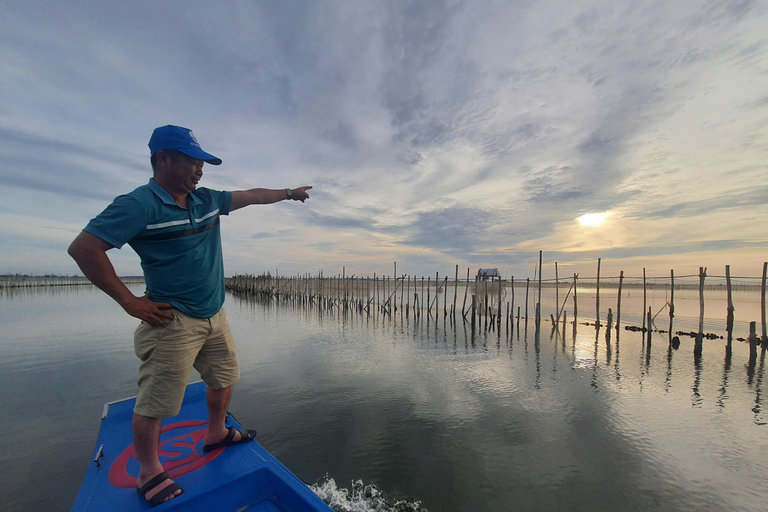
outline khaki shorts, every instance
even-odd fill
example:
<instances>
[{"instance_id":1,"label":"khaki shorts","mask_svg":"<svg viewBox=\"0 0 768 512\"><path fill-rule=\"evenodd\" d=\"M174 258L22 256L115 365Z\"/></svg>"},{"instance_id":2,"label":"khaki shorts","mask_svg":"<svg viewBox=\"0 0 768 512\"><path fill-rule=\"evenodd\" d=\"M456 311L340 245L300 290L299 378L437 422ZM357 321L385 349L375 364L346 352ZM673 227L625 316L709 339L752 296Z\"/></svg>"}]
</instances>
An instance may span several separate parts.
<instances>
[{"instance_id":1,"label":"khaki shorts","mask_svg":"<svg viewBox=\"0 0 768 512\"><path fill-rule=\"evenodd\" d=\"M193 367L199 372L203 381L212 389L221 389L234 384L239 378L239 365L237 360L234 340L227 322L224 309L209 319L202 319L189 316L176 309L168 309L174 318L167 323L165 328L154 328L142 321L134 333L135 354L141 360L138 383L139 389L134 412L143 416L161 418L175 416L180 410L189 376Z\"/></svg>"}]
</instances>

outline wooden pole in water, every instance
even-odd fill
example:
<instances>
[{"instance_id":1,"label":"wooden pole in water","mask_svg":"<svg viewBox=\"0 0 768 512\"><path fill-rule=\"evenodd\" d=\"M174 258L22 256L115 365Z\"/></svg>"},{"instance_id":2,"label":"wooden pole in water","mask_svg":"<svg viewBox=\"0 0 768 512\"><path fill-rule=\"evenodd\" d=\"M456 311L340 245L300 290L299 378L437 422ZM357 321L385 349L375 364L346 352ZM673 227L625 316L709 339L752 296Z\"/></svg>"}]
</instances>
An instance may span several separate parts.
<instances>
[{"instance_id":1,"label":"wooden pole in water","mask_svg":"<svg viewBox=\"0 0 768 512\"><path fill-rule=\"evenodd\" d=\"M432 306L431 299L431 276L428 276L427 281L427 314L430 315L431 313L431 304Z\"/></svg>"},{"instance_id":2,"label":"wooden pole in water","mask_svg":"<svg viewBox=\"0 0 768 512\"><path fill-rule=\"evenodd\" d=\"M423 307L424 287L424 278L422 275L421 280L421 293L419 297L419 317L421 314L422 309L423 311Z\"/></svg>"},{"instance_id":3,"label":"wooden pole in water","mask_svg":"<svg viewBox=\"0 0 768 512\"><path fill-rule=\"evenodd\" d=\"M497 317L498 328L500 329L501 322L502 302L502 282L501 278L499 278L498 283L498 306L497 311L498 319Z\"/></svg>"},{"instance_id":4,"label":"wooden pole in water","mask_svg":"<svg viewBox=\"0 0 768 512\"><path fill-rule=\"evenodd\" d=\"M670 300L669 311L669 316L670 320L669 329L669 334L670 344L673 336L672 332L673 330L674 306L674 293L675 289L674 276L674 272L672 268L670 272L671 280Z\"/></svg>"},{"instance_id":5,"label":"wooden pole in water","mask_svg":"<svg viewBox=\"0 0 768 512\"><path fill-rule=\"evenodd\" d=\"M597 276L596 299L596 322L595 326L598 330L600 326L600 310L599 306L600 292L600 276L601 258L598 258Z\"/></svg>"},{"instance_id":6,"label":"wooden pole in water","mask_svg":"<svg viewBox=\"0 0 768 512\"><path fill-rule=\"evenodd\" d=\"M457 298L458 276L458 271L459 267L457 263L455 271L455 280L454 293L453 308L452 315L455 320L456 308Z\"/></svg>"},{"instance_id":7,"label":"wooden pole in water","mask_svg":"<svg viewBox=\"0 0 768 512\"><path fill-rule=\"evenodd\" d=\"M556 290L556 321L559 325L560 315L559 291L559 283L558 264L559 263L555 262L555 268Z\"/></svg>"},{"instance_id":8,"label":"wooden pole in water","mask_svg":"<svg viewBox=\"0 0 768 512\"><path fill-rule=\"evenodd\" d=\"M470 269L468 266L467 273L467 279L466 279L464 295L462 309L462 316L464 320L465 318L465 310L467 295L467 293L469 285L469 279Z\"/></svg>"},{"instance_id":9,"label":"wooden pole in water","mask_svg":"<svg viewBox=\"0 0 768 512\"><path fill-rule=\"evenodd\" d=\"M575 325L577 321L577 315L578 311L577 306L577 275L575 272L573 276L574 281L573 288L573 305L574 325Z\"/></svg>"},{"instance_id":10,"label":"wooden pole in water","mask_svg":"<svg viewBox=\"0 0 768 512\"><path fill-rule=\"evenodd\" d=\"M406 316L407 318L409 312L410 292L410 275L408 275L407 278L406 302L406 307L405 305L406 312Z\"/></svg>"},{"instance_id":11,"label":"wooden pole in water","mask_svg":"<svg viewBox=\"0 0 768 512\"><path fill-rule=\"evenodd\" d=\"M647 269L643 268L643 330L647 329L646 328L646 318L645 314L647 305L647 299L646 276L646 270Z\"/></svg>"},{"instance_id":12,"label":"wooden pole in water","mask_svg":"<svg viewBox=\"0 0 768 512\"><path fill-rule=\"evenodd\" d=\"M541 316L541 296L542 274L542 267L543 253L541 250L539 255L538 278L538 295L536 311L536 317L537 329L540 322Z\"/></svg>"},{"instance_id":13,"label":"wooden pole in water","mask_svg":"<svg viewBox=\"0 0 768 512\"><path fill-rule=\"evenodd\" d=\"M448 297L447 292L448 277L446 276L444 279L443 285L442 287L443 291L444 303L444 318L448 315L447 306L447 301Z\"/></svg>"},{"instance_id":14,"label":"wooden pole in water","mask_svg":"<svg viewBox=\"0 0 768 512\"><path fill-rule=\"evenodd\" d=\"M475 300L476 302L475 294L472 294L472 299L471 306L472 304L471 321L471 328L474 333L476 317L475 316Z\"/></svg>"},{"instance_id":15,"label":"wooden pole in water","mask_svg":"<svg viewBox=\"0 0 768 512\"><path fill-rule=\"evenodd\" d=\"M622 290L624 275L623 269L622 271L620 271L618 290L617 304L616 319L616 329L619 330L620 326L621 308Z\"/></svg>"},{"instance_id":16,"label":"wooden pole in water","mask_svg":"<svg viewBox=\"0 0 768 512\"><path fill-rule=\"evenodd\" d=\"M694 354L701 354L704 334L703 324L704 318L704 283L706 276L706 267L700 267L699 282L699 296L700 304L699 327L698 335L697 335L695 343Z\"/></svg>"},{"instance_id":17,"label":"wooden pole in water","mask_svg":"<svg viewBox=\"0 0 768 512\"><path fill-rule=\"evenodd\" d=\"M515 291L514 276L512 276L511 279L511 314L514 315L514 309ZM511 327L514 327L514 323L513 326Z\"/></svg>"},{"instance_id":18,"label":"wooden pole in water","mask_svg":"<svg viewBox=\"0 0 768 512\"><path fill-rule=\"evenodd\" d=\"M700 267L699 280L699 295L700 305L699 326L699 330L698 332L701 336L704 332L703 328L704 314L704 283L706 276L706 267Z\"/></svg>"},{"instance_id":19,"label":"wooden pole in water","mask_svg":"<svg viewBox=\"0 0 768 512\"><path fill-rule=\"evenodd\" d=\"M764 262L762 277L761 300L762 331L762 343L768 343L768 339L766 321L766 281L768 270L768 262Z\"/></svg>"},{"instance_id":20,"label":"wooden pole in water","mask_svg":"<svg viewBox=\"0 0 768 512\"><path fill-rule=\"evenodd\" d=\"M732 336L734 317L734 313L735 309L733 305L732 296L732 288L730 272L730 265L726 265L725 268L726 275L727 297L727 310L726 331L728 335L729 342Z\"/></svg>"},{"instance_id":21,"label":"wooden pole in water","mask_svg":"<svg viewBox=\"0 0 768 512\"><path fill-rule=\"evenodd\" d=\"M526 290L525 311L525 319L527 325L528 319L528 314L529 294L529 290L530 278L526 278Z\"/></svg>"}]
</instances>

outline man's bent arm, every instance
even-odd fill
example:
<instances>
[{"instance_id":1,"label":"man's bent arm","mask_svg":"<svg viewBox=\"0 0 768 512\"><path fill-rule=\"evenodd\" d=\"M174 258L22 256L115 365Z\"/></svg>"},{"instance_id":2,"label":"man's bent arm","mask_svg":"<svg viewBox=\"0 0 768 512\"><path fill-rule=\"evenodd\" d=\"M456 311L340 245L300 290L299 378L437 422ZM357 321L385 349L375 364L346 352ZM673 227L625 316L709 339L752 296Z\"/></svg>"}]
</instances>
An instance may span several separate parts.
<instances>
[{"instance_id":1,"label":"man's bent arm","mask_svg":"<svg viewBox=\"0 0 768 512\"><path fill-rule=\"evenodd\" d=\"M256 188L248 190L232 191L232 198L230 206L230 211L254 204L270 204L289 199L303 202L309 198L308 190L312 188L311 186L305 186L293 189L272 189Z\"/></svg>"},{"instance_id":2,"label":"man's bent arm","mask_svg":"<svg viewBox=\"0 0 768 512\"><path fill-rule=\"evenodd\" d=\"M145 321L155 327L164 327L165 325L161 318L174 318L170 314L162 311L163 308L171 308L170 304L152 302L146 297L136 297L117 276L113 266L106 252L114 247L105 241L83 230L69 247L68 253L76 262L86 277L95 285L115 300L130 315Z\"/></svg>"}]
</instances>

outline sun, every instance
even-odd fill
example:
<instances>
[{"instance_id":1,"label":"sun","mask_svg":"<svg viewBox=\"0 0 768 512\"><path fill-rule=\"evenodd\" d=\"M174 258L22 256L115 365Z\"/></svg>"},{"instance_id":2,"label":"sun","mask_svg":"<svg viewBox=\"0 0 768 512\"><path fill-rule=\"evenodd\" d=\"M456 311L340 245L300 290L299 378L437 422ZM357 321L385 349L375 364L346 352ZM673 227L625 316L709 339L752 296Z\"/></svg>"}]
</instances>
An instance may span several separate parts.
<instances>
[{"instance_id":1,"label":"sun","mask_svg":"<svg viewBox=\"0 0 768 512\"><path fill-rule=\"evenodd\" d=\"M601 225L605 220L608 217L613 213L609 212L602 212L600 213L588 213L581 216L576 219L580 225L592 227Z\"/></svg>"}]
</instances>

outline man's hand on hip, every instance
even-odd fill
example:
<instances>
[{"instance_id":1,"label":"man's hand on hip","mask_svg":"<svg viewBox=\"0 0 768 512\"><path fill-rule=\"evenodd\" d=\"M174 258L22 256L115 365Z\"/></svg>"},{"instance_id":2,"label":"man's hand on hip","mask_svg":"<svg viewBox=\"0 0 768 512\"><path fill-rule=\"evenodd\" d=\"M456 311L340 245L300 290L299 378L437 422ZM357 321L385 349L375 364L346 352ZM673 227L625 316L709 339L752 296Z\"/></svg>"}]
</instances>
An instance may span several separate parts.
<instances>
[{"instance_id":1,"label":"man's hand on hip","mask_svg":"<svg viewBox=\"0 0 768 512\"><path fill-rule=\"evenodd\" d=\"M147 295L141 297L137 297L123 307L128 314L146 322L153 327L166 327L166 323L163 320L163 318L172 320L175 317L171 314L162 310L174 307L169 303L157 303L150 300Z\"/></svg>"}]
</instances>

